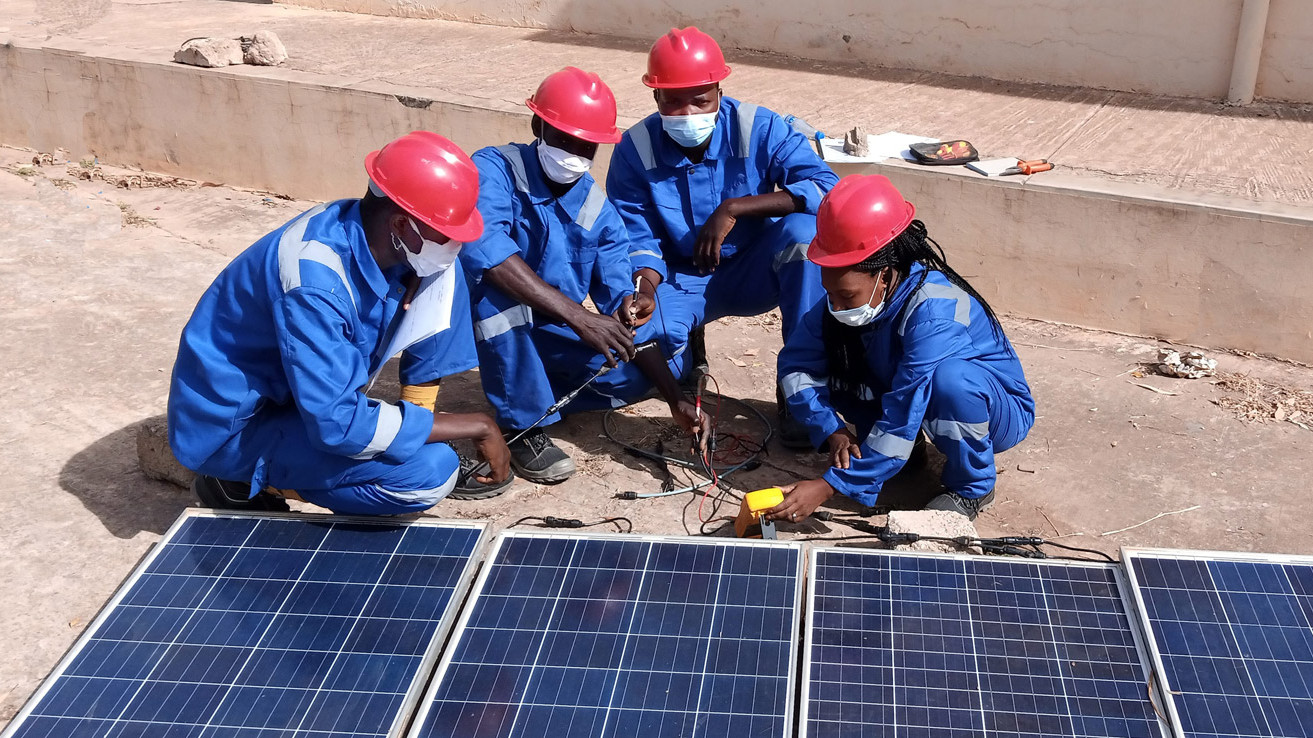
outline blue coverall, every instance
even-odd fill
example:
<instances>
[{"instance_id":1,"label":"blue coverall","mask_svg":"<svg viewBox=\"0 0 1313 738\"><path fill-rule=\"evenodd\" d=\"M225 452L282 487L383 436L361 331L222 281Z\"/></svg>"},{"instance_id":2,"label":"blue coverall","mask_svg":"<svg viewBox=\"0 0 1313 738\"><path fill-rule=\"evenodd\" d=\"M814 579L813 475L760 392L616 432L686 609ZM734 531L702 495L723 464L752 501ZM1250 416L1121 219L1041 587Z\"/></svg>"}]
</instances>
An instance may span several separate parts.
<instances>
[{"instance_id":1,"label":"blue coverall","mask_svg":"<svg viewBox=\"0 0 1313 738\"><path fill-rule=\"evenodd\" d=\"M694 164L662 129L660 117L654 113L628 130L613 154L607 181L608 194L624 221L630 242L629 256L634 269L651 268L662 276L652 320L670 346L671 370L680 377L686 369L683 354L691 329L728 315L758 315L778 306L783 316L783 335L786 341L806 311L822 296L818 267L805 259L806 248L815 234L815 215L822 197L839 181L836 175L818 156L807 139L773 111L723 96L715 128L702 161ZM804 204L803 211L778 218L742 218L722 244L720 265L711 274L701 275L692 262L698 232L725 199L771 193L778 188L789 192ZM622 378L605 375L600 381L603 387Z\"/></svg>"},{"instance_id":2,"label":"blue coverall","mask_svg":"<svg viewBox=\"0 0 1313 738\"><path fill-rule=\"evenodd\" d=\"M404 264L382 272L368 248L357 200L343 200L315 207L257 241L222 271L201 298L183 332L172 378L168 408L169 441L176 458L187 468L222 479L251 482L252 496L267 485L296 491L306 501L346 514L393 514L426 510L451 491L456 481L459 460L450 445L427 442L435 416L430 410L405 402L388 404L365 396L372 379L390 357L382 355L402 316ZM400 368L402 384L421 384L476 366L464 278L453 272L456 289L449 328L404 348Z\"/></svg>"},{"instance_id":3,"label":"blue coverall","mask_svg":"<svg viewBox=\"0 0 1313 738\"><path fill-rule=\"evenodd\" d=\"M829 385L826 353L822 338L822 321L828 319L825 299L813 306L778 356L778 374L791 414L808 428L811 442L819 448L848 421L856 427L862 457L851 459L849 470L832 466L823 477L836 490L866 505L874 505L883 484L897 473L911 453L919 430L924 429L946 458L942 480L947 488L967 498L979 498L993 489L995 481L994 454L1012 447L1025 438L1034 421L1034 403L1018 358L1000 327L996 329L979 303L937 271L915 264L874 322L860 329L870 381L858 394L832 392Z\"/></svg>"},{"instance_id":4,"label":"blue coverall","mask_svg":"<svg viewBox=\"0 0 1313 738\"><path fill-rule=\"evenodd\" d=\"M624 297L634 293L624 225L599 184L586 173L559 199L550 191L538 160L537 143L481 148L472 157L480 173L479 210L486 224L482 238L464 245L459 259L468 277L481 379L487 399L494 409L500 427L507 431L527 429L559 398L579 386L604 363L603 357L563 323L533 311L484 280L485 272L517 254L544 281L578 304L589 296L600 313L609 315L619 308ZM617 382L623 373L632 382L641 381L636 368L628 367L616 374L608 394L586 391L567 407L568 413L625 403L608 395L628 391L624 382ZM560 421L559 413L544 419L542 426Z\"/></svg>"}]
</instances>

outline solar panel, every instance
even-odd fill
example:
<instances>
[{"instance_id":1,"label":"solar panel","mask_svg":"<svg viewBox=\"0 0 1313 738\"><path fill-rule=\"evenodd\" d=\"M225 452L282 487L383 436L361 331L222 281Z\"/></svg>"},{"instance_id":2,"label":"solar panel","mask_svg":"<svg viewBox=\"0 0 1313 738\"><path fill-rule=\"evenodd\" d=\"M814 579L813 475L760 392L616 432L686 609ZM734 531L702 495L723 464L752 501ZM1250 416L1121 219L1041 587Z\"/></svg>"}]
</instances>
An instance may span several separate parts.
<instances>
[{"instance_id":1,"label":"solar panel","mask_svg":"<svg viewBox=\"0 0 1313 738\"><path fill-rule=\"evenodd\" d=\"M1120 573L1114 565L1036 562L1005 559L844 549L813 549L800 726L807 738L846 736L912 738L1058 736L1145 738L1165 735L1147 697L1147 668L1120 589Z\"/></svg>"},{"instance_id":2,"label":"solar panel","mask_svg":"<svg viewBox=\"0 0 1313 738\"><path fill-rule=\"evenodd\" d=\"M185 512L135 570L5 731L5 738L161 736L172 738L270 738L274 736L392 736L400 732L412 709L474 569L473 556L482 541L484 525L430 521L390 522L318 515L237 514L192 510Z\"/></svg>"},{"instance_id":3,"label":"solar panel","mask_svg":"<svg viewBox=\"0 0 1313 738\"><path fill-rule=\"evenodd\" d=\"M1302 557L1126 549L1123 554L1134 591L1136 604L1147 624L1150 650L1162 689L1172 696L1168 706L1179 737L1313 736L1313 574L1313 557Z\"/></svg>"},{"instance_id":4,"label":"solar panel","mask_svg":"<svg viewBox=\"0 0 1313 738\"><path fill-rule=\"evenodd\" d=\"M496 542L417 717L411 738L459 737L656 738L719 736L790 736L801 588L801 548L794 544L603 535L575 536L516 532L502 534Z\"/></svg>"}]
</instances>

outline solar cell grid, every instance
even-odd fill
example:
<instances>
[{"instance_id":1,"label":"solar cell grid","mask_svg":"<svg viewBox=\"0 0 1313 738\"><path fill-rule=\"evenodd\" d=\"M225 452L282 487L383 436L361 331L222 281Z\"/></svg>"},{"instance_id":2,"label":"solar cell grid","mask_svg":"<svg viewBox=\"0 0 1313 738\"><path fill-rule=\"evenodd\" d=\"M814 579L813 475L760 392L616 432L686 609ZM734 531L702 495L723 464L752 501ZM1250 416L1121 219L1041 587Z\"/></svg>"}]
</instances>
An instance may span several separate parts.
<instances>
[{"instance_id":1,"label":"solar cell grid","mask_svg":"<svg viewBox=\"0 0 1313 738\"><path fill-rule=\"evenodd\" d=\"M1146 695L1145 665L1120 592L1115 566L1043 564L1002 559L900 554L844 549L815 549L813 555L801 722L805 735L815 738L834 736L972 736L1100 736L1110 738L1144 738L1162 733Z\"/></svg>"},{"instance_id":2,"label":"solar cell grid","mask_svg":"<svg viewBox=\"0 0 1313 738\"><path fill-rule=\"evenodd\" d=\"M491 563L482 574L418 716L412 736L493 736L612 737L719 736L729 734L788 736L791 732L792 665L795 657L801 558L796 546L609 536L584 537L510 533L498 538Z\"/></svg>"},{"instance_id":3,"label":"solar cell grid","mask_svg":"<svg viewBox=\"0 0 1313 738\"><path fill-rule=\"evenodd\" d=\"M1163 687L1172 696L1170 708L1180 736L1211 738L1313 735L1313 597L1313 558L1196 552L1127 550L1123 553L1134 587L1137 604L1148 627L1151 649Z\"/></svg>"},{"instance_id":4,"label":"solar cell grid","mask_svg":"<svg viewBox=\"0 0 1313 738\"><path fill-rule=\"evenodd\" d=\"M132 575L4 733L7 738L154 736L194 738L297 736L381 736L395 733L421 685L415 682L436 657L435 642L447 620L454 593L466 585L483 531L482 525L436 523L369 523L328 516L239 515L192 511L184 515Z\"/></svg>"}]
</instances>

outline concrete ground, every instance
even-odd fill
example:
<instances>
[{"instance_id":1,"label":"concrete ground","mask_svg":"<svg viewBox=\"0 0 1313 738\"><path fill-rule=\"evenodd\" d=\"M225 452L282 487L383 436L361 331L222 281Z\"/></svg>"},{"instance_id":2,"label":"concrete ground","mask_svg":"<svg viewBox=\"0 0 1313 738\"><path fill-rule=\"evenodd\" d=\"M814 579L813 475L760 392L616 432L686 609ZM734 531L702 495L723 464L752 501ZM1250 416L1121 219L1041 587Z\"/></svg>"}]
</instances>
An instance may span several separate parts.
<instances>
[{"instance_id":1,"label":"concrete ground","mask_svg":"<svg viewBox=\"0 0 1313 738\"><path fill-rule=\"evenodd\" d=\"M6 549L0 571L10 593L0 603L6 635L0 657L0 721L10 718L149 547L192 500L186 490L144 478L136 467L135 428L144 420L163 413L177 337L197 297L226 262L258 237L310 205L258 193L157 181L152 188L115 187L116 172L76 164L31 166L32 153L0 148L0 380L7 412L0 436L0 538ZM1313 470L1313 432L1291 422L1246 423L1215 403L1230 395L1212 381L1131 375L1156 354L1156 342L1010 318L1004 323L1024 362L1039 407L1037 425L1023 445L999 457L999 502L977 522L982 534L1036 534L1113 553L1122 545L1313 553L1313 514L1304 495ZM623 514L642 532L682 533L699 527L692 495L637 502L614 499L618 490L656 491L664 476L654 465L628 456L603 436L600 414L571 417L552 432L578 459L581 472L568 483L548 488L518 481L505 496L484 503L444 501L431 512L435 516L486 519L499 528L524 515L554 515L592 520ZM715 324L707 333L712 369L725 393L772 414L777 321L770 315ZM762 468L731 477L735 490L749 490L821 473L822 456L790 453L772 443ZM1221 367L1295 390L1313 390L1313 370L1279 362L1221 354ZM617 434L648 446L663 434L659 408L652 402L616 419ZM445 410L469 410L484 406L476 374L470 373L445 382L440 402ZM932 469L897 482L903 501L926 497L938 488ZM787 529L783 537L840 536L851 531L814 524ZM725 421L745 433L759 432L749 420ZM380 397L396 396L396 383L379 388ZM1124 533L1102 534L1152 520Z\"/></svg>"},{"instance_id":2,"label":"concrete ground","mask_svg":"<svg viewBox=\"0 0 1313 738\"><path fill-rule=\"evenodd\" d=\"M804 119L835 136L859 124L872 134L891 130L936 137L969 139L987 157L1048 158L1059 166L1042 181L1078 187L1107 182L1142 184L1170 192L1201 193L1271 206L1305 208L1313 203L1313 169L1298 164L1308 158L1313 105L1261 103L1231 108L1219 102L1070 87L1018 83L731 51L727 56L735 71L724 86L727 93ZM571 65L599 72L615 92L622 122L627 124L654 112L649 90L639 83L650 42L545 30L337 13L289 6L215 0L6 0L0 19L0 40L112 57L126 54L167 64L182 41L199 36L239 36L263 28L277 32L291 55L277 71L241 66L233 73L359 89L390 85L423 107L432 99L456 100L473 107L522 112L521 103L548 71Z\"/></svg>"}]
</instances>

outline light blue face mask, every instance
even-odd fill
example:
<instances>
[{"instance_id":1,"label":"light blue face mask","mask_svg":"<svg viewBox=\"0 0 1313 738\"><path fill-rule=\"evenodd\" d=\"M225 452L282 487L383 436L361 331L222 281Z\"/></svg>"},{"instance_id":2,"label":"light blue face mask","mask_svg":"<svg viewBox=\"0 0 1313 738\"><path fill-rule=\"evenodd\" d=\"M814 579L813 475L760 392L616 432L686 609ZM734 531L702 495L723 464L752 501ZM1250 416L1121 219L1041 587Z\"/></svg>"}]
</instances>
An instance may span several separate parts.
<instances>
[{"instance_id":1,"label":"light blue face mask","mask_svg":"<svg viewBox=\"0 0 1313 738\"><path fill-rule=\"evenodd\" d=\"M879 288L878 280L876 285L866 303L856 307L844 310L835 310L831 302L827 299L827 309L832 316L843 325L851 327L858 327L870 324L882 313L885 302L883 298L879 304L874 306L870 305L870 300L874 298L875 293Z\"/></svg>"},{"instance_id":2,"label":"light blue face mask","mask_svg":"<svg viewBox=\"0 0 1313 738\"><path fill-rule=\"evenodd\" d=\"M677 116L660 115L664 131L679 145L686 148L695 148L707 140L715 129L718 112Z\"/></svg>"}]
</instances>

